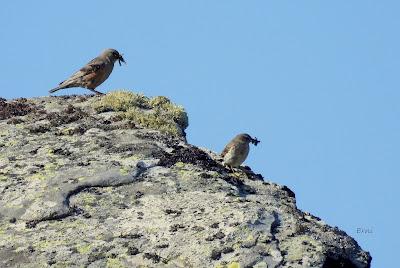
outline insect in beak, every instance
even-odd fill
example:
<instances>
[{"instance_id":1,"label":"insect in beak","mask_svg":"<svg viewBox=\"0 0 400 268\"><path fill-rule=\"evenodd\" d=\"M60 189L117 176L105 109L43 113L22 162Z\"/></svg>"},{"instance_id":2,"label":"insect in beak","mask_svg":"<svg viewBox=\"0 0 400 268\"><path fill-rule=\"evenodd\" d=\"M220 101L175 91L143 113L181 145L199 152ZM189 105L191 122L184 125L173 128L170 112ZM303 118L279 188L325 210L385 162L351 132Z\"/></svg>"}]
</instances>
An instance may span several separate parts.
<instances>
[{"instance_id":1,"label":"insect in beak","mask_svg":"<svg viewBox=\"0 0 400 268\"><path fill-rule=\"evenodd\" d=\"M123 55L119 55L118 61L120 66L121 66L121 62L125 63L126 65L126 63L123 57L121 56Z\"/></svg>"},{"instance_id":2,"label":"insect in beak","mask_svg":"<svg viewBox=\"0 0 400 268\"><path fill-rule=\"evenodd\" d=\"M255 136L254 140L253 138L251 142L252 142L256 147L259 142L260 144L260 142Z\"/></svg>"}]
</instances>

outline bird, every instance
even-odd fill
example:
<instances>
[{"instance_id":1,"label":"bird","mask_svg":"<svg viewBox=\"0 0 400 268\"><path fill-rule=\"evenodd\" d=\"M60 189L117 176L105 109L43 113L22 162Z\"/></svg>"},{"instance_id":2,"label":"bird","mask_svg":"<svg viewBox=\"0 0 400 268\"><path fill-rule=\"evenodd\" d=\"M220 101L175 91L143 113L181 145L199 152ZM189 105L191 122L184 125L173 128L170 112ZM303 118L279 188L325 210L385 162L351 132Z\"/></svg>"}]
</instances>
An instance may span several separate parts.
<instances>
[{"instance_id":1,"label":"bird","mask_svg":"<svg viewBox=\"0 0 400 268\"><path fill-rule=\"evenodd\" d=\"M120 66L121 66L121 62L126 63L123 57L117 50L113 49L106 49L97 57L93 59L89 62L83 67L66 80L61 82L57 87L50 90L49 93L53 93L61 89L75 87L82 87L88 89L93 92L100 95L105 94L94 89L101 84L108 78L112 71L114 66L114 63L118 60Z\"/></svg>"},{"instance_id":2,"label":"bird","mask_svg":"<svg viewBox=\"0 0 400 268\"><path fill-rule=\"evenodd\" d=\"M245 160L247 158L250 148L249 144L252 143L256 146L260 141L256 138L252 138L249 134L243 133L233 138L225 147L220 156L223 158L223 164L229 168L233 172L235 168L239 167Z\"/></svg>"}]
</instances>

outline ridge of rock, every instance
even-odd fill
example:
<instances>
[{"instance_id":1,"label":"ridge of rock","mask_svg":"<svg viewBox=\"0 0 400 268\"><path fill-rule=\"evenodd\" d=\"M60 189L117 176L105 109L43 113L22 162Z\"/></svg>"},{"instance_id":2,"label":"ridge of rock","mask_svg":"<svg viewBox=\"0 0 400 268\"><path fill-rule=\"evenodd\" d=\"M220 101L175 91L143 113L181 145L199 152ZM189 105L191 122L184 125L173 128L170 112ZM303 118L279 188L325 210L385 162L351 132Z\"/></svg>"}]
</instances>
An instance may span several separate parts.
<instances>
[{"instance_id":1,"label":"ridge of rock","mask_svg":"<svg viewBox=\"0 0 400 268\"><path fill-rule=\"evenodd\" d=\"M0 267L76 267L238 267L370 267L371 259L369 253L362 250L354 239L335 227L330 227L317 217L301 211L296 206L295 194L288 187L265 181L260 174L254 174L248 167L233 174L222 166L219 157L212 152L186 143L185 129L188 125L187 115L183 108L174 104L164 97L150 98L124 90L101 96L68 96L10 100L0 99Z\"/></svg>"}]
</instances>

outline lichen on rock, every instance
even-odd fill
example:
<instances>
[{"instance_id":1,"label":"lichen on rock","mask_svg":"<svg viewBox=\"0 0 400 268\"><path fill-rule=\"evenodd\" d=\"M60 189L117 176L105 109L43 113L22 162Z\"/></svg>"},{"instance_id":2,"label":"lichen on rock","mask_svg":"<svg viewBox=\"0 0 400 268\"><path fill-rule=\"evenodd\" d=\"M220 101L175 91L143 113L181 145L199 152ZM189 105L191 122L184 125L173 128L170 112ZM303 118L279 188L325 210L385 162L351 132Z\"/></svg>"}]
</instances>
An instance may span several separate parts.
<instances>
[{"instance_id":1,"label":"lichen on rock","mask_svg":"<svg viewBox=\"0 0 400 268\"><path fill-rule=\"evenodd\" d=\"M164 97L151 98L130 92L118 91L102 96L69 96L36 98L24 100L0 100L0 114L6 115L0 121L0 267L221 267L235 268L240 267L369 267L371 260L369 253L362 250L355 240L342 231L297 208L295 194L287 187L263 180L262 176L244 168L233 174L223 166L215 153L186 143L183 130L189 125L185 111ZM30 106L21 113L13 108Z\"/></svg>"}]
</instances>

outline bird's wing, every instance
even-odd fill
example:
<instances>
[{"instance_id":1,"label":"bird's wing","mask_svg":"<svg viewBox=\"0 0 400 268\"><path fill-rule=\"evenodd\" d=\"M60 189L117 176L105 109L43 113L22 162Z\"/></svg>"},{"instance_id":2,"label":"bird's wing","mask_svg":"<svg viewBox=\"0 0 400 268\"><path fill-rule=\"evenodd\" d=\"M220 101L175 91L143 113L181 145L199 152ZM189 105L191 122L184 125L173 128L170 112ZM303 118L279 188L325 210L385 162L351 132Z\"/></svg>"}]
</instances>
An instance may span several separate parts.
<instances>
[{"instance_id":1,"label":"bird's wing","mask_svg":"<svg viewBox=\"0 0 400 268\"><path fill-rule=\"evenodd\" d=\"M233 141L232 141L228 143L225 147L221 154L221 157L224 157L231 149L233 145Z\"/></svg>"},{"instance_id":2,"label":"bird's wing","mask_svg":"<svg viewBox=\"0 0 400 268\"><path fill-rule=\"evenodd\" d=\"M89 74L93 72L95 72L105 67L105 63L104 60L98 57L97 57L93 59L78 71L84 74Z\"/></svg>"},{"instance_id":3,"label":"bird's wing","mask_svg":"<svg viewBox=\"0 0 400 268\"><path fill-rule=\"evenodd\" d=\"M93 59L70 77L66 80L61 82L60 84L61 86L66 85L64 86L70 85L74 86L75 85L81 83L82 80L89 79L93 76L100 70L104 69L106 64L105 63L102 59L97 57Z\"/></svg>"}]
</instances>

